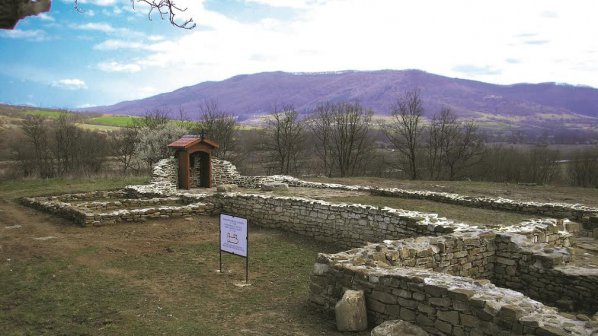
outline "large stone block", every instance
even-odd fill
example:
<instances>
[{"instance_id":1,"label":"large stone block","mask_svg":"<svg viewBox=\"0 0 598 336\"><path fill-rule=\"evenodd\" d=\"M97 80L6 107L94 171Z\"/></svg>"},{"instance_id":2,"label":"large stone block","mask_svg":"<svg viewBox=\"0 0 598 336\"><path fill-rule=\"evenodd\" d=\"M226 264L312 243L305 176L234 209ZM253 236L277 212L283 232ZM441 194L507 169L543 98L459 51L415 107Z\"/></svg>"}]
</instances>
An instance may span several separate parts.
<instances>
[{"instance_id":1,"label":"large stone block","mask_svg":"<svg viewBox=\"0 0 598 336\"><path fill-rule=\"evenodd\" d=\"M368 326L364 292L362 291L347 290L341 299L337 303L335 307L335 311L337 327L338 331L361 331L366 330Z\"/></svg>"}]
</instances>

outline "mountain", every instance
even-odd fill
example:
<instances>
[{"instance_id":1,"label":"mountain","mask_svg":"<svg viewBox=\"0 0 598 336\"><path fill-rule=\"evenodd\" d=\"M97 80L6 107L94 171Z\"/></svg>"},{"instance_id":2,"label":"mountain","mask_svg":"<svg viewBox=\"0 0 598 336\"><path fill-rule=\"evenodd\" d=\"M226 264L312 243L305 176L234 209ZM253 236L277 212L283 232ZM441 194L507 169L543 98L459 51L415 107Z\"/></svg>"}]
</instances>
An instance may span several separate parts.
<instances>
[{"instance_id":1,"label":"mountain","mask_svg":"<svg viewBox=\"0 0 598 336\"><path fill-rule=\"evenodd\" d=\"M598 89L554 83L498 85L469 80L441 76L417 70L383 70L379 71L350 71L319 73L297 73L271 72L236 76L219 82L206 82L139 100L121 102L115 105L89 108L84 110L112 114L141 115L156 109L169 110L174 118L181 107L188 114L197 116L198 107L205 101L217 102L221 109L238 116L241 121L269 113L274 105L291 104L300 112L310 112L319 102L358 101L363 105L374 110L376 114L388 115L395 99L407 90L418 88L424 101L427 116L431 116L443 106L448 106L460 116L475 119L488 125L523 125L549 127L560 125L583 128L598 124Z\"/></svg>"}]
</instances>

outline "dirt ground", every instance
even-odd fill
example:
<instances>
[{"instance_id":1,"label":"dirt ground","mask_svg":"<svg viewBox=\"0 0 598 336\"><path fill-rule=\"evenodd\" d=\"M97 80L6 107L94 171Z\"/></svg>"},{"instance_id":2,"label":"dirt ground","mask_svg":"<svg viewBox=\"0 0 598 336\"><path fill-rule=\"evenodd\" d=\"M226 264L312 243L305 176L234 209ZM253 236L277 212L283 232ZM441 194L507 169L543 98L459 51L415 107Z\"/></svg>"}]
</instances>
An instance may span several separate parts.
<instances>
[{"instance_id":1,"label":"dirt ground","mask_svg":"<svg viewBox=\"0 0 598 336\"><path fill-rule=\"evenodd\" d=\"M309 277L317 252L336 252L336 248L286 233L250 227L250 287L237 287L244 279L244 260L224 254L224 273L218 273L218 230L217 217L199 217L150 221L143 223L81 228L66 220L27 208L5 199L0 199L0 275L0 330L1 335L40 334L90 334L187 335L343 335L335 331L334 320L314 310L307 304ZM370 335L366 332L351 335Z\"/></svg>"}]
</instances>

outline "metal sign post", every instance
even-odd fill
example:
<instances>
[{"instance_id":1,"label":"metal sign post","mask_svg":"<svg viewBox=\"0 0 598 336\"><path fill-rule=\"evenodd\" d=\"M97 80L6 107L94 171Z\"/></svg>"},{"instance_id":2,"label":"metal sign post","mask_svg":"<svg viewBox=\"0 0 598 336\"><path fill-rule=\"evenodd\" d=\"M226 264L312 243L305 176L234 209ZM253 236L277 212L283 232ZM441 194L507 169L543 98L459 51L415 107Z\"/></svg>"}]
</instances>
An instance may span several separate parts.
<instances>
[{"instance_id":1,"label":"metal sign post","mask_svg":"<svg viewBox=\"0 0 598 336\"><path fill-rule=\"evenodd\" d=\"M243 257L246 259L245 282L248 283L248 276L249 258L248 249L249 245L248 236L248 221L247 219L226 214L220 214L220 228L219 232L220 248L220 271L222 274L222 252L223 252Z\"/></svg>"}]
</instances>

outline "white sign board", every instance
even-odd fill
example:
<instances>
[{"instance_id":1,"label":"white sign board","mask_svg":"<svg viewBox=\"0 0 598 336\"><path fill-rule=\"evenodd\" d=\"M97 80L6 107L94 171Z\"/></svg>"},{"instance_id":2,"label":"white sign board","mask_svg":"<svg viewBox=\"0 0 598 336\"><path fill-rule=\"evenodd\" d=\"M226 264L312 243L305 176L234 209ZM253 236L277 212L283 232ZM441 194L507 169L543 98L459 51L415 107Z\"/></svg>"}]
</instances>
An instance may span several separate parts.
<instances>
[{"instance_id":1,"label":"white sign board","mask_svg":"<svg viewBox=\"0 0 598 336\"><path fill-rule=\"evenodd\" d=\"M224 214L220 214L220 250L226 252L245 257L247 257L247 219Z\"/></svg>"}]
</instances>

